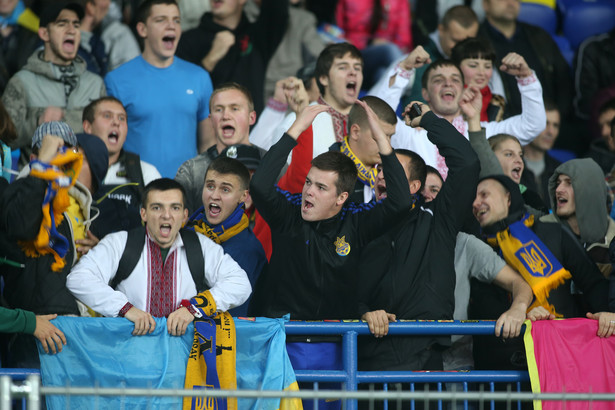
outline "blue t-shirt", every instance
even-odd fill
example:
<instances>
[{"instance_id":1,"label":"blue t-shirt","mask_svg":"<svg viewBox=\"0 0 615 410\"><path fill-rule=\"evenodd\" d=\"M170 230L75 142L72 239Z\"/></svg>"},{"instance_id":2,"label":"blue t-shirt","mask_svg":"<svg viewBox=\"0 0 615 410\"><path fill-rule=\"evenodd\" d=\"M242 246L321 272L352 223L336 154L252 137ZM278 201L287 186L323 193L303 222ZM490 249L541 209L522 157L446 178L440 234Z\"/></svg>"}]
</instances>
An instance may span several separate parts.
<instances>
[{"instance_id":1,"label":"blue t-shirt","mask_svg":"<svg viewBox=\"0 0 615 410\"><path fill-rule=\"evenodd\" d=\"M139 56L108 73L104 80L108 94L117 98L124 104L127 112L128 133L124 149L140 154L141 159L154 165L164 177L173 178L180 165L185 161L197 155L198 131L198 123L209 116L209 99L213 89L209 74L203 68L175 57L172 64L165 68L156 68Z\"/></svg>"}]
</instances>

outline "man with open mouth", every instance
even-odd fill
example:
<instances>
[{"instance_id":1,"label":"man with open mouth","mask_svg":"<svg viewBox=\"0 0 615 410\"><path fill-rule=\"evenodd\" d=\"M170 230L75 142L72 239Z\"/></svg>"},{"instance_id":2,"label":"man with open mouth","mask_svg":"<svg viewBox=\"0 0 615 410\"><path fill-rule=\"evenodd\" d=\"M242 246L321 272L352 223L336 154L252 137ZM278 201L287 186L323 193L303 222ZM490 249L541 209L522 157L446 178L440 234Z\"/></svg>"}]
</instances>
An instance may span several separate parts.
<instances>
[{"instance_id":1,"label":"man with open mouth","mask_svg":"<svg viewBox=\"0 0 615 410\"><path fill-rule=\"evenodd\" d=\"M33 52L24 67L11 78L2 96L3 103L18 131L18 138L11 143L11 148L19 148L21 152L20 169L29 162L31 151L31 138L40 123L52 121L65 121L76 132L82 132L81 118L83 109L90 101L105 95L105 87L101 78L87 70L85 61L77 55L81 38L80 31L80 21L84 15L83 7L76 3L50 3L41 13L38 35L44 44L44 49Z\"/></svg>"},{"instance_id":2,"label":"man with open mouth","mask_svg":"<svg viewBox=\"0 0 615 410\"><path fill-rule=\"evenodd\" d=\"M209 126L209 98L212 93L212 84L208 73L199 67L174 56L181 34L179 7L174 0L147 0L140 5L137 14L138 18L137 31L143 42L144 47L141 55L112 71L104 78L109 94L119 99L127 109L128 133L125 146L127 150L141 154L141 158L155 166L163 176L172 178L183 161L196 155L207 147L201 145L201 138L205 138Z\"/></svg>"}]
</instances>

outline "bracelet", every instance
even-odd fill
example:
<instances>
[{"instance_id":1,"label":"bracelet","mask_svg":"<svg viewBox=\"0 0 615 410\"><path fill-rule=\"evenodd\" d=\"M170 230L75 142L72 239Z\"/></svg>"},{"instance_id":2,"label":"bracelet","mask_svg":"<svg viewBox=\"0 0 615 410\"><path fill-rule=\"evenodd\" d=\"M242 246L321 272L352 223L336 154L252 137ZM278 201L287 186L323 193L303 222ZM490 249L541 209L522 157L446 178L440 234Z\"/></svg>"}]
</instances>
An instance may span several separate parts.
<instances>
[{"instance_id":1,"label":"bracelet","mask_svg":"<svg viewBox=\"0 0 615 410\"><path fill-rule=\"evenodd\" d=\"M180 307L184 307L194 316L198 318L201 318L202 316L201 312L193 305L191 304L189 300L185 299L181 301L180 306Z\"/></svg>"}]
</instances>

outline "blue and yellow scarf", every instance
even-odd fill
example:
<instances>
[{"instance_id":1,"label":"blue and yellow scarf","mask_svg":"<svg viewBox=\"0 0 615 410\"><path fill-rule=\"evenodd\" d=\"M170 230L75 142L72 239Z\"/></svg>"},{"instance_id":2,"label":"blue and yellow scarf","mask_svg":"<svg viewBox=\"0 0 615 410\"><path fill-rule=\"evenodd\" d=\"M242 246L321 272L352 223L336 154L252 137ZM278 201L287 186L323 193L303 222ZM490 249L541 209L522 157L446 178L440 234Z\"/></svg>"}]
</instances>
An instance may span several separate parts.
<instances>
[{"instance_id":1,"label":"blue and yellow scarf","mask_svg":"<svg viewBox=\"0 0 615 410\"><path fill-rule=\"evenodd\" d=\"M244 205L242 202L225 221L217 225L210 225L204 215L204 206L201 207L192 215L188 224L194 223L193 227L195 231L208 237L218 244L220 244L240 233L249 226L249 219L244 210Z\"/></svg>"},{"instance_id":2,"label":"blue and yellow scarf","mask_svg":"<svg viewBox=\"0 0 615 410\"><path fill-rule=\"evenodd\" d=\"M340 151L354 162L358 172L358 179L366 185L373 189L374 189L376 181L377 174L377 170L373 167L369 170L353 152L350 147L348 141L348 137L347 135L341 143Z\"/></svg>"},{"instance_id":3,"label":"blue and yellow scarf","mask_svg":"<svg viewBox=\"0 0 615 410\"><path fill-rule=\"evenodd\" d=\"M210 291L204 291L190 300L202 316L194 319L194 338L187 365L185 383L185 389L218 389L233 390L237 389L236 368L236 337L235 328L232 316L227 312L216 312L216 305ZM237 410L237 400L233 398L193 397L184 399L183 410Z\"/></svg>"},{"instance_id":4,"label":"blue and yellow scarf","mask_svg":"<svg viewBox=\"0 0 615 410\"><path fill-rule=\"evenodd\" d=\"M83 159L83 154L62 148L60 152L47 164L36 160L30 163L31 170L29 175L45 180L48 184L42 206L42 222L37 237L30 241L21 241L19 242L27 257L37 257L47 254L53 254L54 260L51 266L53 271L61 271L65 264L64 258L68 250L69 244L67 238L60 234L56 229L63 219L63 214L70 204L68 191L75 183L81 170Z\"/></svg>"},{"instance_id":5,"label":"blue and yellow scarf","mask_svg":"<svg viewBox=\"0 0 615 410\"><path fill-rule=\"evenodd\" d=\"M498 232L493 236L487 238L488 243L495 248L499 248L501 254L507 263L520 273L532 289L536 299L528 310L541 305L557 316L561 317L547 299L551 290L563 284L565 280L571 278L570 272L566 270L552 253L535 234L531 229L534 223L534 215L525 214L522 219L511 224L505 229Z\"/></svg>"}]
</instances>

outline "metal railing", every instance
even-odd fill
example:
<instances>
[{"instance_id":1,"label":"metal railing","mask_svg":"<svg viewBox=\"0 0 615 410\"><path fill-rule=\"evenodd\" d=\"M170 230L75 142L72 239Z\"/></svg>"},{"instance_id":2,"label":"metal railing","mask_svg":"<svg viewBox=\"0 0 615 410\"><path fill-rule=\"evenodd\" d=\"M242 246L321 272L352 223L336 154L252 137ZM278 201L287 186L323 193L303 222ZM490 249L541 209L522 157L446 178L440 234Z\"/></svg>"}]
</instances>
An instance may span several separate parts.
<instances>
[{"instance_id":1,"label":"metal railing","mask_svg":"<svg viewBox=\"0 0 615 410\"><path fill-rule=\"evenodd\" d=\"M315 383L314 391L287 392L273 391L200 391L176 389L142 389L63 387L41 387L37 369L0 369L0 410L10 409L11 400L22 397L28 408L38 408L39 396L55 394L68 395L164 396L186 397L193 396L274 397L298 397L316 400L322 398L334 398L342 400L343 408L350 410L357 409L357 400L373 399L410 400L450 400L459 401L476 400L489 400L491 409L496 401L524 401L540 398L553 398L571 400L615 400L615 395L567 395L557 394L553 396L511 391L505 392L493 392L495 383L507 383L516 385L515 390L520 391L520 383L529 380L527 372L511 371L419 372L407 371L359 371L357 365L357 339L359 335L370 335L369 329L364 322L356 321L299 322L291 321L286 323L286 335L338 335L342 336L343 370L297 370L296 375L299 382ZM389 335L493 335L495 321L468 322L450 321L406 321L389 324ZM423 391L386 391L387 385L393 383L435 383L440 387L427 393ZM443 383L460 383L464 384L464 392L451 392L439 391ZM334 382L343 384L343 391L318 390L318 383ZM359 384L376 383L385 385L385 391L358 391ZM467 383L485 383L492 392L476 391L467 391Z\"/></svg>"}]
</instances>

